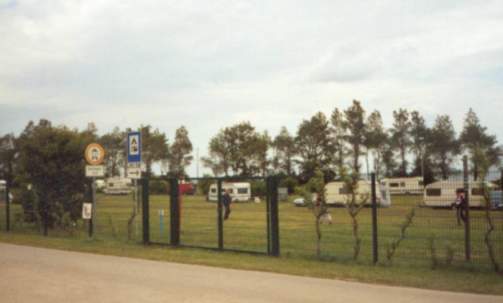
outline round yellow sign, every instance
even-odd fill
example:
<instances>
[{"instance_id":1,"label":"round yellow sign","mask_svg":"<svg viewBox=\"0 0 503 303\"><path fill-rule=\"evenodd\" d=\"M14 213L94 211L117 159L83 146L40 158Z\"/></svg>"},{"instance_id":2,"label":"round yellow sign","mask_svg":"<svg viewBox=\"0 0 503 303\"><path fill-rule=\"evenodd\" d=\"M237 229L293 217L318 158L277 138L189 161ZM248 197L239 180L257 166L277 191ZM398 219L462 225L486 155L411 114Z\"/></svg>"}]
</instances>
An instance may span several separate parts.
<instances>
[{"instance_id":1,"label":"round yellow sign","mask_svg":"<svg viewBox=\"0 0 503 303\"><path fill-rule=\"evenodd\" d=\"M85 158L89 165L98 165L102 163L104 159L105 153L105 151L103 147L99 144L95 143L91 143L86 147L85 154Z\"/></svg>"}]
</instances>

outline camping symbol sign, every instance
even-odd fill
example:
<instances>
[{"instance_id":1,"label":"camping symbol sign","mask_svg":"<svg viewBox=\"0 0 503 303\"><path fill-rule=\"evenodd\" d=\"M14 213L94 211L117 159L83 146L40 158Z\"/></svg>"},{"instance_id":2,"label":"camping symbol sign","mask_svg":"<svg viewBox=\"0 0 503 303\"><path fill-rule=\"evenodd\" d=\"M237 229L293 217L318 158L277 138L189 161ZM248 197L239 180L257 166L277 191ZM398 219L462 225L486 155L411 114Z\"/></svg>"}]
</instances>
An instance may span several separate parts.
<instances>
[{"instance_id":1,"label":"camping symbol sign","mask_svg":"<svg viewBox=\"0 0 503 303\"><path fill-rule=\"evenodd\" d=\"M130 163L137 162L141 162L141 137L140 132L129 132L128 135L128 141L127 139L128 144L127 148L128 158L128 162Z\"/></svg>"}]
</instances>

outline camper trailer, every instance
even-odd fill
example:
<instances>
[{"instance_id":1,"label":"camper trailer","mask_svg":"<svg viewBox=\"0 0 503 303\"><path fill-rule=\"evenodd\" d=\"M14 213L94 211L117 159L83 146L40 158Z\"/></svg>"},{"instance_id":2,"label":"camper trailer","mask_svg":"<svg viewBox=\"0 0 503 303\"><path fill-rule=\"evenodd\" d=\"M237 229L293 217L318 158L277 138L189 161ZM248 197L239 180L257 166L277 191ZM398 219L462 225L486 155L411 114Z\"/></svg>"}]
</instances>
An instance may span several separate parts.
<instances>
[{"instance_id":1,"label":"camper trailer","mask_svg":"<svg viewBox=\"0 0 503 303\"><path fill-rule=\"evenodd\" d=\"M424 190L424 205L430 207L450 207L456 198L456 190L464 188L464 181L451 181L445 180L435 182L426 186ZM481 207L485 204L483 192L480 182L470 181L468 184L468 195L470 207ZM486 185L489 189L495 189L495 186L487 182Z\"/></svg>"},{"instance_id":2,"label":"camper trailer","mask_svg":"<svg viewBox=\"0 0 503 303\"><path fill-rule=\"evenodd\" d=\"M422 177L405 177L401 178L386 178L381 180L381 186L389 188L390 195L403 195L403 194L407 195L412 194L421 195L424 190L424 185Z\"/></svg>"},{"instance_id":3,"label":"camper trailer","mask_svg":"<svg viewBox=\"0 0 503 303\"><path fill-rule=\"evenodd\" d=\"M347 188L345 182L333 182L327 183L325 187L326 193L326 201L328 205L345 205L349 198L349 192ZM359 180L358 183L358 194L357 203L361 203L365 200L365 204L371 205L371 184L369 181ZM389 207L391 204L390 194L387 187L376 187L376 196L377 204L382 207Z\"/></svg>"},{"instance_id":4,"label":"camper trailer","mask_svg":"<svg viewBox=\"0 0 503 303\"><path fill-rule=\"evenodd\" d=\"M251 188L250 183L246 182L227 182L222 184L222 195L224 190L229 189L231 197L233 201L249 201L251 198ZM217 184L212 184L209 189L208 196L208 201L217 201L218 197Z\"/></svg>"},{"instance_id":5,"label":"camper trailer","mask_svg":"<svg viewBox=\"0 0 503 303\"><path fill-rule=\"evenodd\" d=\"M104 187L103 191L104 193L110 195L126 195L132 192L132 184L131 179L127 178L115 177L113 177L106 179L105 189Z\"/></svg>"}]
</instances>

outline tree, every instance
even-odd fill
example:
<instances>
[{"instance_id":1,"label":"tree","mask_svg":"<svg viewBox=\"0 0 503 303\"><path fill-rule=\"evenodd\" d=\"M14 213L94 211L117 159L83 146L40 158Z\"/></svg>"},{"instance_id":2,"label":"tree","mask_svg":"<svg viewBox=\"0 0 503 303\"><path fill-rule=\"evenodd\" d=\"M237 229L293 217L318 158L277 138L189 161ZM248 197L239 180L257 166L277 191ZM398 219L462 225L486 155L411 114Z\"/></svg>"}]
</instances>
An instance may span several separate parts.
<instances>
[{"instance_id":1,"label":"tree","mask_svg":"<svg viewBox=\"0 0 503 303\"><path fill-rule=\"evenodd\" d=\"M296 139L295 138L299 158L298 160L301 177L302 179L307 180L311 179L317 169L323 170L326 176L330 168L330 163L332 162L333 148L330 136L330 131L329 122L326 117L322 112L318 112L308 120L303 120L298 129Z\"/></svg>"},{"instance_id":2,"label":"tree","mask_svg":"<svg viewBox=\"0 0 503 303\"><path fill-rule=\"evenodd\" d=\"M245 176L248 175L265 174L268 166L267 152L270 144L270 139L267 133L259 134L249 122L242 122L222 130L214 137L210 140L209 149L210 156L203 159L204 165L212 169L215 175L223 173L227 176L231 170L234 174Z\"/></svg>"},{"instance_id":3,"label":"tree","mask_svg":"<svg viewBox=\"0 0 503 303\"><path fill-rule=\"evenodd\" d=\"M180 177L184 177L186 173L185 172L186 167L189 166L193 158L190 154L191 154L193 148L191 142L189 138L187 129L183 126L182 126L176 130L175 138L173 144L171 145L169 157L169 169L170 173L174 176Z\"/></svg>"},{"instance_id":4,"label":"tree","mask_svg":"<svg viewBox=\"0 0 503 303\"><path fill-rule=\"evenodd\" d=\"M146 175L149 176L152 174L152 164L158 161L165 160L169 158L169 146L168 141L165 134L156 129L152 132L152 128L149 124L145 126L141 126L139 130L141 132L142 152L142 159L145 164L146 168Z\"/></svg>"},{"instance_id":5,"label":"tree","mask_svg":"<svg viewBox=\"0 0 503 303\"><path fill-rule=\"evenodd\" d=\"M373 111L369 116L367 120L367 130L365 143L367 150L367 157L370 150L373 155L374 164L374 168L377 178L379 178L381 174L380 172L382 164L383 155L384 151L384 147L387 143L388 137L384 128L382 119L381 114L377 111Z\"/></svg>"},{"instance_id":6,"label":"tree","mask_svg":"<svg viewBox=\"0 0 503 303\"><path fill-rule=\"evenodd\" d=\"M350 153L352 157L351 168L351 174L356 178L360 178L360 166L359 162L366 139L367 131L367 127L365 121L365 111L358 100L353 100L352 105L344 111L344 119L342 123L343 128L345 132L344 140L350 145Z\"/></svg>"},{"instance_id":7,"label":"tree","mask_svg":"<svg viewBox=\"0 0 503 303\"><path fill-rule=\"evenodd\" d=\"M433 182L433 164L431 160L429 146L430 146L431 130L427 127L424 119L418 111L411 111L410 120L411 123L409 132L410 138L410 149L415 156L414 163L414 167L412 171L412 175L419 175L423 177L423 181L427 184Z\"/></svg>"},{"instance_id":8,"label":"tree","mask_svg":"<svg viewBox=\"0 0 503 303\"><path fill-rule=\"evenodd\" d=\"M217 176L223 174L227 177L229 175L230 165L231 160L230 157L230 149L227 142L225 138L225 135L222 130L221 132L211 139L209 145L209 156L201 159L204 166L210 168L214 176Z\"/></svg>"},{"instance_id":9,"label":"tree","mask_svg":"<svg viewBox=\"0 0 503 303\"><path fill-rule=\"evenodd\" d=\"M126 158L125 153L125 133L121 131L117 126L109 133L107 133L100 137L99 140L106 152L104 161L106 166L107 176L116 176L120 175L120 169L125 167L125 162Z\"/></svg>"},{"instance_id":10,"label":"tree","mask_svg":"<svg viewBox=\"0 0 503 303\"><path fill-rule=\"evenodd\" d=\"M386 177L390 177L394 176L397 169L398 165L395 159L394 149L391 143L391 139L389 134L387 133L386 132L387 139L384 144L380 147L380 151L379 152L382 156L382 163L384 167L384 174Z\"/></svg>"},{"instance_id":11,"label":"tree","mask_svg":"<svg viewBox=\"0 0 503 303\"><path fill-rule=\"evenodd\" d=\"M407 163L406 156L407 150L410 144L409 132L410 126L409 113L404 109L400 109L397 111L393 111L393 115L394 119L393 126L391 130L392 135L391 137L393 144L393 146L399 150L400 157L401 161L400 168L400 176L407 176Z\"/></svg>"},{"instance_id":12,"label":"tree","mask_svg":"<svg viewBox=\"0 0 503 303\"><path fill-rule=\"evenodd\" d=\"M487 128L482 126L475 112L470 108L465 118L464 127L459 139L462 148L469 152L473 170L474 178L476 181L478 177L479 167L481 164L479 160L481 157L476 155L483 152L484 158L488 160L489 166L491 166L499 163L499 149L496 145L497 141L495 136L487 134Z\"/></svg>"},{"instance_id":13,"label":"tree","mask_svg":"<svg viewBox=\"0 0 503 303\"><path fill-rule=\"evenodd\" d=\"M335 108L331 116L331 138L332 144L334 151L334 163L336 167L338 172L342 171L344 164L344 160L347 154L345 143L345 130L343 124L344 117L342 112L337 108Z\"/></svg>"},{"instance_id":14,"label":"tree","mask_svg":"<svg viewBox=\"0 0 503 303\"><path fill-rule=\"evenodd\" d=\"M292 176L294 172L294 158L296 154L295 137L291 136L286 127L282 127L280 132L275 138L272 142L271 146L273 147L275 155L273 159L274 166L276 171L286 174L288 176Z\"/></svg>"},{"instance_id":15,"label":"tree","mask_svg":"<svg viewBox=\"0 0 503 303\"><path fill-rule=\"evenodd\" d=\"M6 134L0 138L0 179L5 179L9 184L13 181L14 173L15 157L17 153L17 140L13 134Z\"/></svg>"},{"instance_id":16,"label":"tree","mask_svg":"<svg viewBox=\"0 0 503 303\"><path fill-rule=\"evenodd\" d=\"M321 255L321 246L322 232L320 224L320 219L328 213L328 206L326 202L325 185L325 177L320 169L316 169L313 176L309 180L305 185L299 188L299 194L303 196L305 202L308 208L312 213L314 217L315 223L315 229L317 242L316 247L316 253L319 258Z\"/></svg>"},{"instance_id":17,"label":"tree","mask_svg":"<svg viewBox=\"0 0 503 303\"><path fill-rule=\"evenodd\" d=\"M94 140L89 132L80 132L63 127L53 127L48 120L41 120L37 125L30 121L20 136L18 142L19 154L17 172L20 181L24 184L31 184L36 197L35 204L30 206L23 204L25 211L35 210L44 222L44 233L47 234L47 228L56 227L68 227L80 217L86 182L84 171L85 164L83 157L86 145ZM25 219L31 217L26 215Z\"/></svg>"},{"instance_id":18,"label":"tree","mask_svg":"<svg viewBox=\"0 0 503 303\"><path fill-rule=\"evenodd\" d=\"M456 138L455 130L448 115L439 115L437 118L431 132L431 151L435 166L439 168L442 179L447 179L450 173L450 166L454 158L459 152L459 144Z\"/></svg>"}]
</instances>

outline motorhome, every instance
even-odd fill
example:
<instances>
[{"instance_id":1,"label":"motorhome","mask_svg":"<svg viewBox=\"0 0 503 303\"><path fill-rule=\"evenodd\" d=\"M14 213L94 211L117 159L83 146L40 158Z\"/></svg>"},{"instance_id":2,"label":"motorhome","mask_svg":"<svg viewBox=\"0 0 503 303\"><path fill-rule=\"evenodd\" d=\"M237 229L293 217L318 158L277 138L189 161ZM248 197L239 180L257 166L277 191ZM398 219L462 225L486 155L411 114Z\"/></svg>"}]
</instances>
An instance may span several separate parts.
<instances>
[{"instance_id":1,"label":"motorhome","mask_svg":"<svg viewBox=\"0 0 503 303\"><path fill-rule=\"evenodd\" d=\"M464 188L464 181L456 181L444 180L435 182L426 186L424 190L424 206L433 207L450 207L455 200L457 190ZM468 184L468 198L470 207L481 207L485 205L483 188L481 186L480 182L470 181ZM495 189L495 185L488 183L484 183L490 190Z\"/></svg>"},{"instance_id":2,"label":"motorhome","mask_svg":"<svg viewBox=\"0 0 503 303\"><path fill-rule=\"evenodd\" d=\"M335 182L331 182L326 184L325 188L326 192L325 193L326 203L329 205L345 205L350 198L350 193L345 183L343 182L337 181ZM369 181L359 180L357 185L358 189L357 190L357 203L363 203L370 205L371 203L371 184ZM389 207L391 203L390 193L387 187L379 186L376 189L376 201L379 206L384 207Z\"/></svg>"},{"instance_id":3,"label":"motorhome","mask_svg":"<svg viewBox=\"0 0 503 303\"><path fill-rule=\"evenodd\" d=\"M110 195L125 195L131 193L132 189L132 183L131 179L127 178L117 177L107 178L106 181L105 187L103 190L104 193Z\"/></svg>"},{"instance_id":4,"label":"motorhome","mask_svg":"<svg viewBox=\"0 0 503 303\"><path fill-rule=\"evenodd\" d=\"M381 186L388 187L391 195L413 195L411 194L421 195L424 190L424 185L422 177L404 177L400 178L386 178L381 180Z\"/></svg>"},{"instance_id":5,"label":"motorhome","mask_svg":"<svg viewBox=\"0 0 503 303\"><path fill-rule=\"evenodd\" d=\"M224 190L228 189L231 197L233 201L247 201L251 200L251 186L249 182L226 182L222 184L222 195ZM218 197L217 184L212 184L209 189L208 196L208 201L217 201Z\"/></svg>"}]
</instances>

